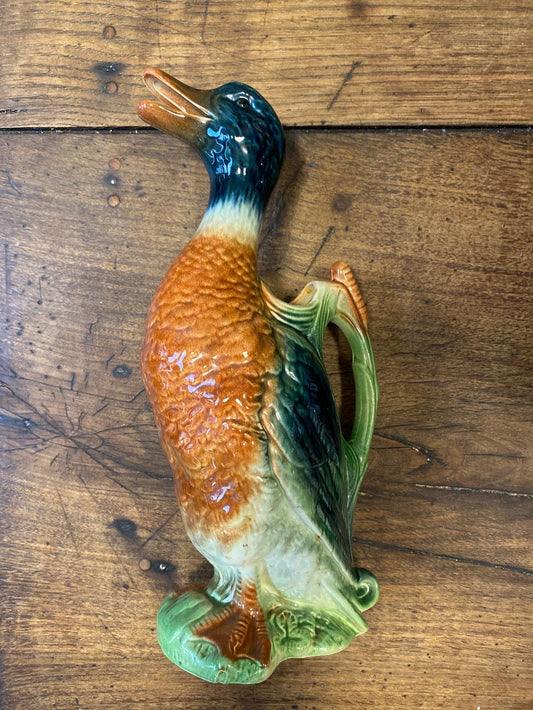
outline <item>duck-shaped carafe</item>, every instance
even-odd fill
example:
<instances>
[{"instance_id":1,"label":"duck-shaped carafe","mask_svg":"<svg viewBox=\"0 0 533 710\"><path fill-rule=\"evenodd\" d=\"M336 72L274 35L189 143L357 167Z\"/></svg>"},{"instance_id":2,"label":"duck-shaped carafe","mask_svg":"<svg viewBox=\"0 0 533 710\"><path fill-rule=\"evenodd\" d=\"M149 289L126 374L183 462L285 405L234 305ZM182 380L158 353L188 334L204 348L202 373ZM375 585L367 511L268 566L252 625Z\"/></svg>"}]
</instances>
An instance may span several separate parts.
<instances>
[{"instance_id":1,"label":"duck-shaped carafe","mask_svg":"<svg viewBox=\"0 0 533 710\"><path fill-rule=\"evenodd\" d=\"M206 680L227 683L253 683L266 679L283 659L338 652L367 627L360 613L376 603L378 585L372 573L354 568L351 546L351 525L356 495L365 470L377 403L377 386L364 304L350 269L340 261L332 267L332 281L311 282L290 305L276 298L257 277L257 249L264 208L277 179L285 153L282 127L271 106L255 89L235 81L210 91L190 88L158 69L147 69L143 79L157 100L140 104L139 116L150 124L184 140L200 152L210 175L211 191L207 210L194 237L174 261L156 292L149 311L141 359L143 377L164 447L174 473L176 492L186 529L193 543L214 567L214 578L205 586L189 587L167 597L158 614L157 635L163 651L177 665ZM343 439L339 418L321 356L323 332L330 321L339 325L352 349L356 399L355 423L349 440Z\"/></svg>"}]
</instances>

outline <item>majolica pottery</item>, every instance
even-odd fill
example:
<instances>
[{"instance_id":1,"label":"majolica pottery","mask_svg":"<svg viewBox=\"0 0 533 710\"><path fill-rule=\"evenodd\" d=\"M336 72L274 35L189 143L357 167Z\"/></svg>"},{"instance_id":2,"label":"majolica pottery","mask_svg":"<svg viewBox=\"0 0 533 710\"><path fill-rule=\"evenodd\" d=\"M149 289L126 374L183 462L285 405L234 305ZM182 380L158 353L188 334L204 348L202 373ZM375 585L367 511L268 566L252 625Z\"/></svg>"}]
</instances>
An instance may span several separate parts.
<instances>
[{"instance_id":1,"label":"majolica pottery","mask_svg":"<svg viewBox=\"0 0 533 710\"><path fill-rule=\"evenodd\" d=\"M182 139L198 150L210 174L211 192L207 209L195 236L171 265L151 303L141 357L143 376L164 448L174 472L176 494L188 534L194 544L215 568L211 582L179 590L164 601L158 615L157 636L163 651L178 666L206 680L227 683L254 683L266 679L283 659L338 652L367 627L360 613L375 604L379 585L372 573L354 567L351 545L351 524L358 490L366 468L377 403L377 384L364 304L349 266L339 262L331 267L331 281L311 281L290 305L275 297L256 273L258 241L264 208L277 179L284 155L282 126L270 105L256 90L235 81L210 91L188 87L160 70L147 69L143 79L158 101L142 102L137 112L148 123ZM352 349L357 411L351 436L345 441L321 354L324 330L331 321L342 330Z\"/></svg>"}]
</instances>

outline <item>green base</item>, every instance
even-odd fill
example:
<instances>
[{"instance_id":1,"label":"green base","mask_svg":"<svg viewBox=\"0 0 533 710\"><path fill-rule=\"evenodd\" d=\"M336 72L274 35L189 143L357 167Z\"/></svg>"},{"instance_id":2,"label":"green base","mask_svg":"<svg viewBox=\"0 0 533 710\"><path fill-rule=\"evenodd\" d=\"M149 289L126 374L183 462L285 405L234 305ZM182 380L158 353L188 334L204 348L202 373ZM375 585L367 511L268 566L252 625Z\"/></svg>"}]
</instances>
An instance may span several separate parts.
<instances>
[{"instance_id":1,"label":"green base","mask_svg":"<svg viewBox=\"0 0 533 710\"><path fill-rule=\"evenodd\" d=\"M158 613L157 626L157 637L162 650L169 659L184 670L210 682L251 684L265 681L283 660L294 657L307 657L334 653L345 648L355 636L366 630L366 624L361 617L349 622L332 613L322 613L301 605L292 604L274 605L266 614L266 622L272 646L270 664L264 668L256 661L245 658L232 661L223 656L215 644L194 634L193 629L213 613L220 613L221 605L211 600L206 593L196 590L189 590L178 595L172 594L165 599Z\"/></svg>"},{"instance_id":2,"label":"green base","mask_svg":"<svg viewBox=\"0 0 533 710\"><path fill-rule=\"evenodd\" d=\"M171 594L165 600L159 610L157 620L157 637L162 650L171 661L185 670L207 681L223 683L255 683L266 679L275 668L269 667L263 668L255 661L243 659L233 662L220 655L216 645L195 635L192 631L204 617L214 611L214 606L205 594L195 591L187 591L178 596Z\"/></svg>"}]
</instances>

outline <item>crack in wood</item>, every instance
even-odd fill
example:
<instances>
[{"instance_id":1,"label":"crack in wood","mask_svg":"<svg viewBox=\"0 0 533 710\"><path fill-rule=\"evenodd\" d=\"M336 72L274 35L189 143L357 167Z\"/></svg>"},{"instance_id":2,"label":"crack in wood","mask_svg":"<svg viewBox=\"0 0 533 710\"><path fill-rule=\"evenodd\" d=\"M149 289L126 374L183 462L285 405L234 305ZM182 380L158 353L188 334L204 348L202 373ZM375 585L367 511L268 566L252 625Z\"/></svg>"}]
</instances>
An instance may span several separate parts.
<instances>
[{"instance_id":1,"label":"crack in wood","mask_svg":"<svg viewBox=\"0 0 533 710\"><path fill-rule=\"evenodd\" d=\"M61 495L57 486L56 485L56 490L57 498L59 502L63 515L69 535L72 541L75 550L78 555L80 555L80 551L75 538L74 531L69 518L66 511Z\"/></svg>"},{"instance_id":2,"label":"crack in wood","mask_svg":"<svg viewBox=\"0 0 533 710\"><path fill-rule=\"evenodd\" d=\"M142 543L140 547L142 548L149 542L157 536L161 530L163 530L173 517L174 518L178 513L177 507L176 510L168 516L166 520L162 524L156 528L156 530L149 535Z\"/></svg>"},{"instance_id":3,"label":"crack in wood","mask_svg":"<svg viewBox=\"0 0 533 710\"><path fill-rule=\"evenodd\" d=\"M46 444L58 438L63 439L75 448L80 450L104 469L104 474L110 480L133 495L138 496L138 494L116 478L117 472L106 462L101 454L81 442L78 437L68 434L59 423L52 418L49 414L42 414L36 407L19 395L10 387L5 382L0 382L0 388L7 390L15 399L31 410L36 417L44 422L53 435L47 439L42 437L38 437L33 431L30 432ZM66 446L56 440L56 444ZM118 463L109 456L113 463ZM66 409L67 417L68 413Z\"/></svg>"},{"instance_id":4,"label":"crack in wood","mask_svg":"<svg viewBox=\"0 0 533 710\"><path fill-rule=\"evenodd\" d=\"M135 586L135 580L130 573L125 565L121 556L117 551L114 546L112 541L107 533L104 533L104 538L116 559L119 565L122 569L128 578L132 586Z\"/></svg>"},{"instance_id":5,"label":"crack in wood","mask_svg":"<svg viewBox=\"0 0 533 710\"><path fill-rule=\"evenodd\" d=\"M326 234L321 241L321 242L306 271L305 272L306 277L314 265L320 254L327 244L335 232L335 226L329 226Z\"/></svg>"},{"instance_id":6,"label":"crack in wood","mask_svg":"<svg viewBox=\"0 0 533 710\"><path fill-rule=\"evenodd\" d=\"M509 453L503 452L476 452L472 453L467 451L464 456L475 457L490 457L508 459L513 459L522 460L526 457L520 454Z\"/></svg>"},{"instance_id":7,"label":"crack in wood","mask_svg":"<svg viewBox=\"0 0 533 710\"><path fill-rule=\"evenodd\" d=\"M266 5L263 18L263 30L265 29L267 17L269 11L270 5L271 0L265 0Z\"/></svg>"},{"instance_id":8,"label":"crack in wood","mask_svg":"<svg viewBox=\"0 0 533 710\"><path fill-rule=\"evenodd\" d=\"M203 44L204 42L205 45L205 39L204 37L208 18L209 10L210 0L205 0L204 4L204 8L202 26L200 34L200 38Z\"/></svg>"},{"instance_id":9,"label":"crack in wood","mask_svg":"<svg viewBox=\"0 0 533 710\"><path fill-rule=\"evenodd\" d=\"M462 486L431 484L414 483L416 487L430 489L443 490L453 492L480 494L478 493L515 497L520 497L533 499L533 494L509 491L499 489L477 488Z\"/></svg>"},{"instance_id":10,"label":"crack in wood","mask_svg":"<svg viewBox=\"0 0 533 710\"><path fill-rule=\"evenodd\" d=\"M480 560L475 558L461 557L444 553L440 553L428 550L423 550L395 544L364 539L357 537L353 537L352 541L356 544L366 545L371 547L394 551L406 554L419 556L477 566L517 573L533 577L533 570L517 566L490 562L485 560Z\"/></svg>"},{"instance_id":11,"label":"crack in wood","mask_svg":"<svg viewBox=\"0 0 533 710\"><path fill-rule=\"evenodd\" d=\"M277 232L285 214L287 206L287 195L294 186L298 184L298 178L305 164L305 160L301 159L296 164L294 169L287 178L283 180L283 187L274 194L275 201L270 209L270 216L269 223L264 232L262 240L262 246L263 250L267 240L272 234Z\"/></svg>"},{"instance_id":12,"label":"crack in wood","mask_svg":"<svg viewBox=\"0 0 533 710\"><path fill-rule=\"evenodd\" d=\"M421 455L425 456L426 460L422 464L411 471L409 471L409 475L419 471L422 468L434 462L443 467L447 466L446 462L437 455L435 451L421 444L413 442L403 437L379 431L375 431L375 436L397 442Z\"/></svg>"},{"instance_id":13,"label":"crack in wood","mask_svg":"<svg viewBox=\"0 0 533 710\"><path fill-rule=\"evenodd\" d=\"M9 299L10 293L9 254L9 244L6 242L4 245L4 279L5 299L6 317L9 316Z\"/></svg>"},{"instance_id":14,"label":"crack in wood","mask_svg":"<svg viewBox=\"0 0 533 710\"><path fill-rule=\"evenodd\" d=\"M129 399L123 399L106 395L103 398L100 394L78 390L73 390L74 394L78 395L81 394L88 397L99 399L101 402L106 401L116 403L116 404L127 405L131 404L144 394L145 391L143 387ZM13 369L13 368L6 364L10 371L9 373L3 373L3 376L9 376L21 382L29 382L37 384L41 387L43 386L53 390L61 389L61 385L59 385L34 378L18 375ZM4 386L9 389L9 384L0 381L0 387ZM6 363L0 362L0 366Z\"/></svg>"},{"instance_id":15,"label":"crack in wood","mask_svg":"<svg viewBox=\"0 0 533 710\"><path fill-rule=\"evenodd\" d=\"M46 410L46 416L23 398L16 394L10 386L0 380L0 388L7 389L15 399L29 408L35 414L37 419L42 419L52 435L47 437L40 436L33 430L40 425L30 420L9 415L7 420L0 422L9 425L24 429L39 440L30 446L39 445L44 446L53 443L62 447L79 449L111 475L105 476L134 495L139 495L115 478L119 474L109 462L145 476L153 480L173 480L171 475L157 475L131 462L125 462L108 452L103 453L98 450L106 441L101 435L109 431L126 430L134 428L132 424L126 424L102 429L95 431L68 434L60 424ZM101 440L96 447L83 443L82 438L97 437ZM69 415L66 403L64 401L65 414L74 432L76 428ZM126 403L132 403L144 390L142 390ZM64 392L62 386L56 387L64 397ZM13 450L31 447L26 445ZM66 443L57 440L62 438ZM42 404L43 409L47 408ZM116 400L121 404L121 400Z\"/></svg>"},{"instance_id":16,"label":"crack in wood","mask_svg":"<svg viewBox=\"0 0 533 710\"><path fill-rule=\"evenodd\" d=\"M354 60L351 67L345 75L341 84L337 91L330 101L327 106L327 111L330 111L333 106L336 102L345 87L353 77L355 70L361 65L361 61Z\"/></svg>"},{"instance_id":17,"label":"crack in wood","mask_svg":"<svg viewBox=\"0 0 533 710\"><path fill-rule=\"evenodd\" d=\"M157 40L158 52L159 59L162 64L163 61L162 57L161 40L160 31L161 23L159 19L159 0L155 0L155 6L156 28L156 36Z\"/></svg>"},{"instance_id":18,"label":"crack in wood","mask_svg":"<svg viewBox=\"0 0 533 710\"><path fill-rule=\"evenodd\" d=\"M287 135L292 132L299 133L329 133L333 132L344 133L380 135L385 134L391 136L395 134L399 135L407 133L425 135L429 133L441 134L446 131L455 134L501 134L502 130L501 126L481 123L465 123L460 125L424 124L424 126L414 126L408 123L399 123L391 125L380 125L364 124L356 125L338 122L334 123L302 123L290 125L284 125L284 131ZM158 130L150 126L121 124L123 125L104 125L52 126L46 125L11 127L0 126L0 134L22 135L51 134L80 135L91 134L96 136L111 134L118 136L123 135L134 135L154 133ZM505 133L518 135L526 133L530 130L528 126L520 123L505 124ZM217 53L230 54L218 46Z\"/></svg>"}]
</instances>

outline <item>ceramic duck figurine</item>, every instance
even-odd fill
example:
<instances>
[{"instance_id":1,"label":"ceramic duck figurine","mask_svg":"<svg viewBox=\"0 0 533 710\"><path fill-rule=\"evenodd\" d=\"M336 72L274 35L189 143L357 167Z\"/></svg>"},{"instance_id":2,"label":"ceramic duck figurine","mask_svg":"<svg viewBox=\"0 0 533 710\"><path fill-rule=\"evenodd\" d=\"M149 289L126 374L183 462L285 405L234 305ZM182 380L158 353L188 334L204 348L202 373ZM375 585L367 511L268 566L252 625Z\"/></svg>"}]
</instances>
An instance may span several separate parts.
<instances>
[{"instance_id":1,"label":"ceramic duck figurine","mask_svg":"<svg viewBox=\"0 0 533 710\"><path fill-rule=\"evenodd\" d=\"M156 292L150 308L141 356L142 372L164 448L173 469L177 497L190 540L214 567L214 578L205 586L189 587L167 597L158 614L157 635L163 651L177 665L206 680L227 683L253 683L266 679L282 659L337 652L367 628L360 612L376 603L378 585L372 573L354 568L351 547L351 524L356 496L366 466L377 401L377 384L364 304L350 269L343 262L333 265L331 282L311 282L290 305L276 298L257 277L257 249L263 210L278 176L284 156L284 139L280 122L269 103L253 88L234 81L211 91L190 88L158 69L147 69L143 80L158 100L141 103L137 111L144 121L195 146L207 166L211 183L210 203L195 236L173 263ZM321 356L323 332L330 321L340 326L352 348L356 398L356 419L349 441L343 439L338 415Z\"/></svg>"}]
</instances>

